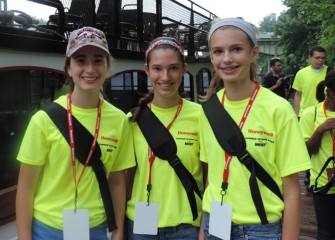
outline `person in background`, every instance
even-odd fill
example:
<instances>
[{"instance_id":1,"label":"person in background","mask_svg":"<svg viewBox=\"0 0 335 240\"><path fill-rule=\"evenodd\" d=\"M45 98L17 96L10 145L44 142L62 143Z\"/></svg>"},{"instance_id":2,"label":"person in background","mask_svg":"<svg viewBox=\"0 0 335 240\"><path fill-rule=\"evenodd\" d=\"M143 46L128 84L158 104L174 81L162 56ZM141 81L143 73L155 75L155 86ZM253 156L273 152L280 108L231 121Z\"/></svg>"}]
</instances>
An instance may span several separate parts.
<instances>
[{"instance_id":1,"label":"person in background","mask_svg":"<svg viewBox=\"0 0 335 240\"><path fill-rule=\"evenodd\" d=\"M310 106L317 104L317 99L315 98L316 92L316 88L319 83L324 80L327 72L328 67L325 63L326 59L326 51L323 47L319 46L315 46L310 49L308 58L311 64L308 66L299 70L296 75L293 84L292 88L295 89L294 102L294 110L298 117L299 117L304 109Z\"/></svg>"},{"instance_id":2,"label":"person in background","mask_svg":"<svg viewBox=\"0 0 335 240\"><path fill-rule=\"evenodd\" d=\"M177 146L177 155L197 185L198 190L202 195L204 186L205 171L199 157L200 150L199 139L199 118L201 109L200 105L182 98L179 93L179 89L183 76L187 70L183 47L176 39L168 37L160 37L153 40L149 45L146 54L145 70L150 79L153 90L140 101L134 112L129 114L132 125L133 137L137 167L127 171L127 193L129 200L127 204L126 215L128 219L127 229L128 239L194 239L198 239L199 233L200 219L202 214L201 205L201 196L195 193L195 203L193 207L183 186L182 182L168 161L155 157L139 126L136 122L144 107L148 107L171 134ZM147 221L157 218L153 224L153 233L136 231L136 224ZM140 212L140 206L143 202L145 206L159 205L153 217L149 212ZM153 129L151 134L156 135L160 133ZM193 208L196 214L191 213Z\"/></svg>"},{"instance_id":3,"label":"person in background","mask_svg":"<svg viewBox=\"0 0 335 240\"><path fill-rule=\"evenodd\" d=\"M324 240L335 239L335 231L333 219L335 212L335 187L331 187L328 192L321 194L318 191L326 186L331 179L334 173L334 158L327 166L325 171L321 173L322 168L330 157L334 157L334 141L333 130L335 127L335 69L328 72L325 81L320 82L317 88L318 90L317 95L320 103L305 109L300 118L300 124L309 154L311 155L311 161L312 167L310 171L310 187L313 193L313 199L317 222L317 240ZM317 180L317 177L321 172L320 176Z\"/></svg>"},{"instance_id":4,"label":"person in background","mask_svg":"<svg viewBox=\"0 0 335 240\"><path fill-rule=\"evenodd\" d=\"M224 18L212 23L208 37L210 53L210 58L216 73L211 82L205 101L207 101L212 97L217 98L220 103L239 127L246 141L247 150L250 154L270 176L279 188L283 199L277 196L266 186L258 181L259 194L263 203L265 218L258 211L257 205L252 196L258 194L249 187L250 176L254 176L236 156L231 156L222 149L204 112L200 118L200 142L201 148L200 159L208 163L208 185L205 191L203 201L203 209L204 213L203 226L206 239L221 239L226 233L231 240L246 239L272 239L295 240L299 239L300 217L300 193L298 177L299 172L310 168L309 156L301 134L296 116L289 102L256 83L257 62L259 50L257 44L257 31L254 25L240 18Z\"/></svg>"},{"instance_id":5,"label":"person in background","mask_svg":"<svg viewBox=\"0 0 335 240\"><path fill-rule=\"evenodd\" d=\"M86 27L73 31L70 35L66 51L65 68L73 89L70 93L56 99L55 103L64 109L64 114L67 119L64 123L70 137L69 144L47 113L43 110L38 111L31 119L22 142L17 158L21 162L16 199L16 217L19 240L62 240L67 233L64 229L70 229L69 234L79 235L86 231L90 240L105 240L109 239L107 232L107 215L113 212L105 212L104 200L103 196L110 193L100 192L100 184L90 164L95 164L100 160L93 157L92 151L96 145L101 149L101 159L102 179L106 178L107 190L110 189L116 225L117 229L108 229L112 232L112 239L124 240L124 222L126 189L125 184L125 169L132 167L136 164L134 158L130 127L125 114L100 97L100 90L105 82L111 59L105 34L99 30L91 27ZM77 149L78 142L76 136L82 134L72 124L75 119L92 134L93 142L88 144L87 149ZM76 153L83 151L87 153L85 165L79 162ZM80 232L75 230L81 228Z\"/></svg>"},{"instance_id":6,"label":"person in background","mask_svg":"<svg viewBox=\"0 0 335 240\"><path fill-rule=\"evenodd\" d=\"M316 88L319 83L325 79L326 74L329 66L325 65L326 57L326 51L323 47L319 46L315 46L310 49L308 58L311 64L308 66L299 70L295 76L292 88L295 89L294 102L294 109L298 117L299 118L304 109L310 106L313 106L318 103L317 99L315 98L316 94ZM305 174L305 178L304 182L306 186L309 185L310 173L308 169ZM307 189L309 191L308 186Z\"/></svg>"},{"instance_id":7,"label":"person in background","mask_svg":"<svg viewBox=\"0 0 335 240\"><path fill-rule=\"evenodd\" d=\"M286 97L287 100L291 99L295 100L294 99L295 90L292 88L294 81L295 76L297 72L301 69L299 64L300 63L296 62L292 65L291 71L292 75L290 77L290 81L289 86L288 93Z\"/></svg>"},{"instance_id":8,"label":"person in background","mask_svg":"<svg viewBox=\"0 0 335 240\"><path fill-rule=\"evenodd\" d=\"M262 82L262 86L265 87L269 89L278 95L284 98L286 98L286 94L285 89L289 87L287 82L285 82L285 76L281 73L282 71L282 62L280 58L276 57L270 59L270 67L271 68L270 72L265 75Z\"/></svg>"}]
</instances>

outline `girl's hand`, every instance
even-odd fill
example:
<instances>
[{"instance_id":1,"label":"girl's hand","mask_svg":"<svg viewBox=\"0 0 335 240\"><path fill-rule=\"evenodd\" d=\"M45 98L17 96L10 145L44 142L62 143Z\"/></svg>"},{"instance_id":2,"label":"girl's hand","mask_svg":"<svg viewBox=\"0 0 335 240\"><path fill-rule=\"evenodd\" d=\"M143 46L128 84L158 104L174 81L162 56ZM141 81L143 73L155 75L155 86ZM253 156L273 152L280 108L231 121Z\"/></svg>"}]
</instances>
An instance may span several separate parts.
<instances>
[{"instance_id":1,"label":"girl's hand","mask_svg":"<svg viewBox=\"0 0 335 240\"><path fill-rule=\"evenodd\" d=\"M198 236L198 240L205 240L205 235L202 227L200 227Z\"/></svg>"},{"instance_id":2,"label":"girl's hand","mask_svg":"<svg viewBox=\"0 0 335 240\"><path fill-rule=\"evenodd\" d=\"M323 133L330 130L335 129L335 118L330 118L328 119L318 127L317 131L320 133Z\"/></svg>"}]
</instances>

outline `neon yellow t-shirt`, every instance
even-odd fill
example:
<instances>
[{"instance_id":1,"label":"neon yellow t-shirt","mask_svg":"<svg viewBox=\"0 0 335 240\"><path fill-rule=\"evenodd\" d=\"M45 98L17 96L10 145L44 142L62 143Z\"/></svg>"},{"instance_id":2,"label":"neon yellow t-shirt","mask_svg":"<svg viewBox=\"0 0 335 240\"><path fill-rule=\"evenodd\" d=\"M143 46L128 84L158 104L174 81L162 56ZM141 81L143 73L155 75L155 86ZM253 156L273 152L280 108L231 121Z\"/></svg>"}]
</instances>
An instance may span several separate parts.
<instances>
[{"instance_id":1,"label":"neon yellow t-shirt","mask_svg":"<svg viewBox=\"0 0 335 240\"><path fill-rule=\"evenodd\" d=\"M71 157L69 145L61 133L49 117L44 111L38 111L32 118L27 129L23 140L17 158L20 162L36 166L43 166L41 174L34 198L34 211L33 216L42 222L52 227L59 229L63 229L63 209L74 209L74 194L75 190L71 164ZM133 151L133 146L131 140L131 133L128 121L124 113L104 100L102 107L100 129L97 141L101 149L102 156L101 159L105 167L107 177L111 171L120 171L131 167L135 165L135 161ZM77 209L84 208L89 209L90 227L94 227L100 224L106 220L105 212L97 180L95 175L91 167L87 167L80 181L78 189L78 198ZM83 109L73 106L72 109L73 114L84 127L93 135L95 128L97 113L97 109ZM65 95L55 101L66 108L67 100ZM76 172L78 178L83 168L82 164L76 161Z\"/></svg>"},{"instance_id":2,"label":"neon yellow t-shirt","mask_svg":"<svg viewBox=\"0 0 335 240\"><path fill-rule=\"evenodd\" d=\"M306 142L311 138L315 131L320 125L326 121L326 117L323 110L323 106L324 102L315 105L307 108L302 114L299 122L303 135L305 142ZM316 177L317 177L326 161L332 154L333 141L329 131L328 131L323 134L320 147L317 153L316 153L311 156L311 161L312 167L310 173L311 173L310 180L310 185L314 185ZM327 173L325 170L318 180L318 187L321 187L328 183L328 178ZM328 118L335 118L335 112L326 111ZM335 186L329 190L328 194L335 194ZM332 164L331 162L327 168L333 168Z\"/></svg>"},{"instance_id":3,"label":"neon yellow t-shirt","mask_svg":"<svg viewBox=\"0 0 335 240\"><path fill-rule=\"evenodd\" d=\"M194 222L186 192L175 172L168 162L160 159L156 156L152 169L152 188L150 198L151 202L159 203L159 221L158 228L176 226L183 223L200 226L201 208L201 199L195 194L198 212L198 217ZM185 100L180 113L170 129L170 132L174 138L177 146L177 154L183 164L193 176L197 183L200 191L203 192L203 180L202 167L199 158L199 119L201 108L199 104ZM147 192L146 188L148 181L149 170L148 149L148 144L137 124L135 122L132 127L133 133L135 153L137 162L137 167L134 180L131 199L128 201L126 214L129 219L134 220L136 202L147 202ZM152 105L151 109L161 122L166 126L171 122L177 110L177 106L172 108L164 109Z\"/></svg>"},{"instance_id":4,"label":"neon yellow t-shirt","mask_svg":"<svg viewBox=\"0 0 335 240\"><path fill-rule=\"evenodd\" d=\"M298 71L295 77L294 82L292 88L298 91L302 92L301 100L300 105L299 116L300 116L303 110L310 106L312 106L318 103L317 99L316 98L316 89L318 84L325 79L326 74L328 66L324 65L324 67L322 71L321 72L317 72L313 71L312 67L308 66Z\"/></svg>"},{"instance_id":5,"label":"neon yellow t-shirt","mask_svg":"<svg viewBox=\"0 0 335 240\"><path fill-rule=\"evenodd\" d=\"M248 151L254 158L269 174L274 180L282 191L283 184L281 178L310 168L309 156L299 128L297 119L291 106L286 100L278 96L266 88L261 87L245 123L242 131L246 141ZM245 166L241 164L237 158L233 157L230 164L229 172L228 187L227 192L223 199L224 203L229 204L233 209L232 220L234 224L260 224L260 220L253 201L251 195L249 184L250 173ZM221 201L221 186L223 178L223 171L225 163L224 152L217 141L206 117L203 111L200 120L200 138L201 152L200 159L208 163L208 178L209 184L205 191L203 202L203 211L210 212L210 203L212 200ZM275 222L281 218L284 207L284 203L270 190L258 180L258 183L267 216L268 222ZM233 102L225 98L225 108L238 125L248 103L249 99ZM220 100L222 99L223 89L216 93Z\"/></svg>"}]
</instances>

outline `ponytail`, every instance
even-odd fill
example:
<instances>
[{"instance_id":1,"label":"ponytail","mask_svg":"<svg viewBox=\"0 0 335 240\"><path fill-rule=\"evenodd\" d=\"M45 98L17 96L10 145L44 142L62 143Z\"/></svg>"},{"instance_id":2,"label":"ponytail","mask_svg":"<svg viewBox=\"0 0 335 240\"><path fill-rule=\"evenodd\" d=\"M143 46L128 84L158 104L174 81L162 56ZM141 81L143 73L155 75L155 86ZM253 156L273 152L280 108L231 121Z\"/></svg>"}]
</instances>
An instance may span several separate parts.
<instances>
[{"instance_id":1,"label":"ponytail","mask_svg":"<svg viewBox=\"0 0 335 240\"><path fill-rule=\"evenodd\" d=\"M150 92L142 98L140 100L137 107L135 107L135 109L132 115L129 119L130 122L135 122L138 118L142 108L152 101L154 96L154 92L152 91Z\"/></svg>"}]
</instances>

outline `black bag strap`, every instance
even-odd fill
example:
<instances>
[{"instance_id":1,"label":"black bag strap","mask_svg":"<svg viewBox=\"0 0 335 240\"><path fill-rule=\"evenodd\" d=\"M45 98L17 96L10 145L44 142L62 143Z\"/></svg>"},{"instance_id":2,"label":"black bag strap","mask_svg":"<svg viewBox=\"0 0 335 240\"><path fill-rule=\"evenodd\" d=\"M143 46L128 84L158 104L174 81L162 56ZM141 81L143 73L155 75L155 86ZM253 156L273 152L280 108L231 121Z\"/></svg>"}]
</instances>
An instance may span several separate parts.
<instances>
[{"instance_id":1,"label":"black bag strap","mask_svg":"<svg viewBox=\"0 0 335 240\"><path fill-rule=\"evenodd\" d=\"M251 174L249 180L249 184L255 207L261 220L262 224L268 224L266 214L257 181L256 177L268 188L282 200L283 198L278 186L272 178L264 169L250 154L246 149L246 142L242 133L238 126L228 113L222 106L215 93L208 101L202 103L202 106L216 138L222 149L229 154L237 157L242 164L244 164Z\"/></svg>"},{"instance_id":2,"label":"black bag strap","mask_svg":"<svg viewBox=\"0 0 335 240\"><path fill-rule=\"evenodd\" d=\"M335 173L332 177L328 183L322 187L318 187L318 180L319 178L327 167L330 162L333 161L333 168L335 168L335 160L334 156L330 156L332 157L329 157L323 166L316 179L315 178L315 183L312 187L311 185L311 189L313 192L314 193L318 195L323 195L327 194L331 187L332 188L335 184Z\"/></svg>"},{"instance_id":3,"label":"black bag strap","mask_svg":"<svg viewBox=\"0 0 335 240\"><path fill-rule=\"evenodd\" d=\"M319 178L327 167L331 160L332 161L333 161L334 170L335 168L335 160L334 156L330 157L329 157L323 166L316 179L314 185L311 186L311 189L314 194L320 195L324 195L328 193L329 189L335 185L335 175L333 175L329 182L324 186L322 187L318 187L318 180ZM318 104L315 105L314 123L315 123L317 116L317 108ZM329 70L329 67L328 68Z\"/></svg>"},{"instance_id":4,"label":"black bag strap","mask_svg":"<svg viewBox=\"0 0 335 240\"><path fill-rule=\"evenodd\" d=\"M91 166L96 176L98 183L105 210L107 220L108 228L110 232L114 231L117 227L116 225L113 205L110 191L103 163L101 160L101 149L97 143L92 155L91 160L87 166ZM74 140L76 144L75 154L78 160L83 164L85 164L86 158L88 156L89 152L93 139L92 134L84 127L80 123L74 116L72 116L74 136ZM65 108L54 102L48 104L42 109L47 113L64 137L69 144L70 142L68 129L67 122L67 113Z\"/></svg>"},{"instance_id":5,"label":"black bag strap","mask_svg":"<svg viewBox=\"0 0 335 240\"><path fill-rule=\"evenodd\" d=\"M198 216L197 206L195 197L194 192L201 198L201 194L198 187L196 182L192 175L186 168L182 163L177 154L177 147L175 142L171 134L161 122L155 115L147 106L143 106L136 121L138 124L142 132L152 151L155 155L161 159L168 161L171 166L174 170L181 182L187 194L193 217L194 221Z\"/></svg>"}]
</instances>

